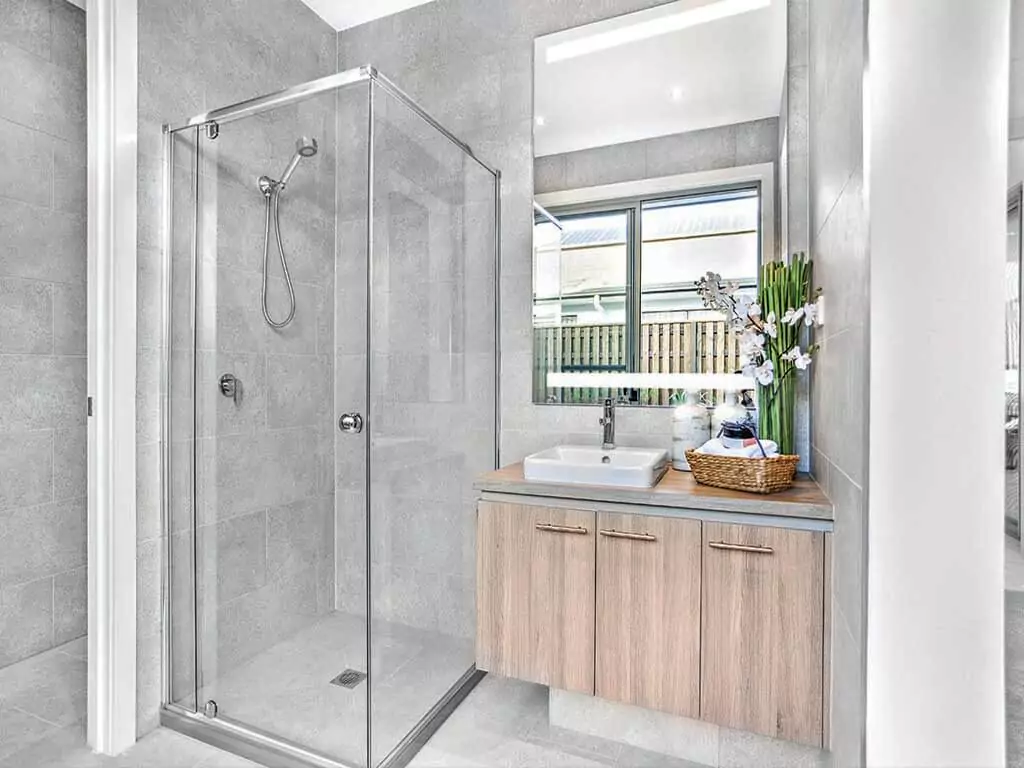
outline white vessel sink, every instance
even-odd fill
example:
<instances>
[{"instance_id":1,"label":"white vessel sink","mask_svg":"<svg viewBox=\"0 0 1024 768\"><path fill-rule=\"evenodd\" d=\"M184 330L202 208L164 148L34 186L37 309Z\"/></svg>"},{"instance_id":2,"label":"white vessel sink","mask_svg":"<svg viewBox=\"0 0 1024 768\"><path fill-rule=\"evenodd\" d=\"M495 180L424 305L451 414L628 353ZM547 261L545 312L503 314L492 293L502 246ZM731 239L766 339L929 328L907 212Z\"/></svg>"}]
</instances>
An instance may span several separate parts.
<instances>
[{"instance_id":1,"label":"white vessel sink","mask_svg":"<svg viewBox=\"0 0 1024 768\"><path fill-rule=\"evenodd\" d=\"M524 477L528 480L627 487L647 488L655 486L668 468L668 451L659 449L617 447L607 451L597 447L573 446L558 446L528 456L524 461Z\"/></svg>"}]
</instances>

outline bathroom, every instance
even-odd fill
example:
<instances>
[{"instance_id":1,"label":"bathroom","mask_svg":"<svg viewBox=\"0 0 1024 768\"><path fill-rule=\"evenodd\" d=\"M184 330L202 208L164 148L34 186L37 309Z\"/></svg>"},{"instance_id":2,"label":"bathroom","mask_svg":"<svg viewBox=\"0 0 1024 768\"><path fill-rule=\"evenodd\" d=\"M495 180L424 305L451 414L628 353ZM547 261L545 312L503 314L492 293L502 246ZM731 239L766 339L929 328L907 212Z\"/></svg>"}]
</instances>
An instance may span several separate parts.
<instances>
[{"instance_id":1,"label":"bathroom","mask_svg":"<svg viewBox=\"0 0 1024 768\"><path fill-rule=\"evenodd\" d=\"M1003 337L976 328L1003 328L1010 52L1010 1L907 0L897 8L851 0L248 0L0 0L0 435L0 766L509 766L1002 765L1006 757L1003 608ZM734 385L743 364L725 318L702 304L694 283L709 269L756 292L763 267L807 253L815 318L799 332L813 362L793 375L793 489L770 495L710 491L687 473L659 466L646 491L558 481L539 489L520 462L561 446L673 452L673 418L687 390L699 390L709 411L758 387ZM775 591L713 581L734 572L709 568L711 555L764 564L763 550L806 558L796 567L767 567ZM624 662L644 681L679 671L671 705L598 673ZM641 572L636 593L608 575L662 544L696 549ZM514 518L530 521L529 583L493 554L515 544ZM534 588L537 608L569 627L564 646L528 617L506 613ZM654 601L672 608L653 634L616 634ZM974 323L954 323L935 307L971 300ZM949 404L969 402L978 417L948 420ZM521 625L538 641L517 654ZM991 254L972 263L965 281L964 252ZM911 456L904 449L908 429L921 437Z\"/></svg>"}]
</instances>

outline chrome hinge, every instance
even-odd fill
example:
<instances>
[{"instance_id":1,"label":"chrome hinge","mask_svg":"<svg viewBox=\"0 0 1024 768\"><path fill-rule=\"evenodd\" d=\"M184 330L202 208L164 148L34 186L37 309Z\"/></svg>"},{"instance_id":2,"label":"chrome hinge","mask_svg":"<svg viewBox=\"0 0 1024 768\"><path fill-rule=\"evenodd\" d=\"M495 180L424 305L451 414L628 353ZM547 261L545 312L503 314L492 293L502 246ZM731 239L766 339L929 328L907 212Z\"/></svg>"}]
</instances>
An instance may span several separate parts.
<instances>
[{"instance_id":1,"label":"chrome hinge","mask_svg":"<svg viewBox=\"0 0 1024 768\"><path fill-rule=\"evenodd\" d=\"M209 121L211 122L206 123L206 128L207 138L211 140L217 139L219 135L219 124L213 121Z\"/></svg>"},{"instance_id":2,"label":"chrome hinge","mask_svg":"<svg viewBox=\"0 0 1024 768\"><path fill-rule=\"evenodd\" d=\"M87 399L87 417L93 417L93 399L90 395Z\"/></svg>"}]
</instances>

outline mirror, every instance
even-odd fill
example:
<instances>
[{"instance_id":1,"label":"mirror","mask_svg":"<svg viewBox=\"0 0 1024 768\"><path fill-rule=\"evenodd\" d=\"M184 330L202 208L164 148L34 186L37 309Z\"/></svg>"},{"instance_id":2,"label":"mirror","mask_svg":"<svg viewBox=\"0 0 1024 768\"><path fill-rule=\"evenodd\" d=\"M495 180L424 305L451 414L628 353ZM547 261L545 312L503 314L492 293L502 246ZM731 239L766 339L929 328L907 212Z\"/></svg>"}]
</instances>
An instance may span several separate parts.
<instances>
[{"instance_id":1,"label":"mirror","mask_svg":"<svg viewBox=\"0 0 1024 768\"><path fill-rule=\"evenodd\" d=\"M760 263L786 247L788 199L780 168L787 168L788 132L786 0L680 0L651 9L538 38L535 43L534 88L534 172L533 390L535 403L595 404L610 396L625 404L660 406L673 404L684 386L693 389L693 375L720 377L700 379L712 403L721 397L722 376L740 370L738 345L721 314L704 309L694 283L710 270L755 292Z\"/></svg>"}]
</instances>

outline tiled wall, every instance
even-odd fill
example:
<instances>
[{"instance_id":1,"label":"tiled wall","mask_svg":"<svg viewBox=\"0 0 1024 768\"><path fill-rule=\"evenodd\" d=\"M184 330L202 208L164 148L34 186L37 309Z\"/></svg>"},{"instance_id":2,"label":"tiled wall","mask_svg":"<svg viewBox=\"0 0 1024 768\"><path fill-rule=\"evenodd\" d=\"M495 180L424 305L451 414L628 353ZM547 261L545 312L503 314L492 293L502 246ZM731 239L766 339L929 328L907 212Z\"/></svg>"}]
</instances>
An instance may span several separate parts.
<instances>
[{"instance_id":1,"label":"tiled wall","mask_svg":"<svg viewBox=\"0 0 1024 768\"><path fill-rule=\"evenodd\" d=\"M779 119L774 117L759 120L637 141L536 158L535 165L535 190L538 194L657 177L772 162L777 159Z\"/></svg>"},{"instance_id":2,"label":"tiled wall","mask_svg":"<svg viewBox=\"0 0 1024 768\"><path fill-rule=\"evenodd\" d=\"M201 597L204 611L203 666L213 674L223 671L331 604L333 555L317 545L333 539L328 430L313 425L330 418L332 354L330 287L333 281L333 101L271 118L263 117L227 125L204 159L202 191L204 221L214 228L204 231L203 311L200 315L200 491ZM159 436L161 343L160 311L164 287L161 280L162 124L331 73L336 65L336 33L298 0L139 1L139 168L138 603L138 729L141 734L156 726L160 701L161 648L160 627L161 552ZM295 185L282 204L285 242L291 256L299 309L294 323L281 335L265 327L258 302L263 232L263 200L253 187L257 174L280 175L301 131L319 138L322 151L296 172ZM192 353L188 326L189 272L175 269L173 370L188 370ZM172 448L173 479L176 498L187 498L188 430ZM246 385L242 407L236 408L213 390L217 377L230 368ZM192 409L191 392L176 376L172 383L172 414L180 422ZM175 190L190 188L190 142L181 141ZM190 508L174 506L177 527L187 539ZM176 232L187 240L174 254L188 253L188 219L175 221ZM179 564L174 586L179 595L187 589L188 574ZM281 282L274 280L275 310L280 315Z\"/></svg>"},{"instance_id":3,"label":"tiled wall","mask_svg":"<svg viewBox=\"0 0 1024 768\"><path fill-rule=\"evenodd\" d=\"M863 765L865 701L865 647L867 487L868 356L867 298L868 294L868 230L863 169L863 93L865 5L858 0L814 0L809 17L811 249L815 259L815 280L826 294L826 323L817 333L816 340L821 346L813 367L813 471L835 505L833 572L832 740L838 766Z\"/></svg>"},{"instance_id":4,"label":"tiled wall","mask_svg":"<svg viewBox=\"0 0 1024 768\"><path fill-rule=\"evenodd\" d=\"M592 444L600 442L599 413L592 407L532 405L532 342L530 305L532 300L533 99L533 40L538 36L663 4L666 0L604 0L600 2L551 2L547 0L439 0L339 33L339 67L346 68L370 62L398 84L486 160L502 170L502 291L501 346L502 352L501 461L507 463L562 440ZM617 432L624 443L670 447L671 409L621 409ZM667 173L685 172L668 168Z\"/></svg>"},{"instance_id":5,"label":"tiled wall","mask_svg":"<svg viewBox=\"0 0 1024 768\"><path fill-rule=\"evenodd\" d=\"M0 3L0 668L85 634L86 627L86 76L84 12L63 0L24 0Z\"/></svg>"}]
</instances>

